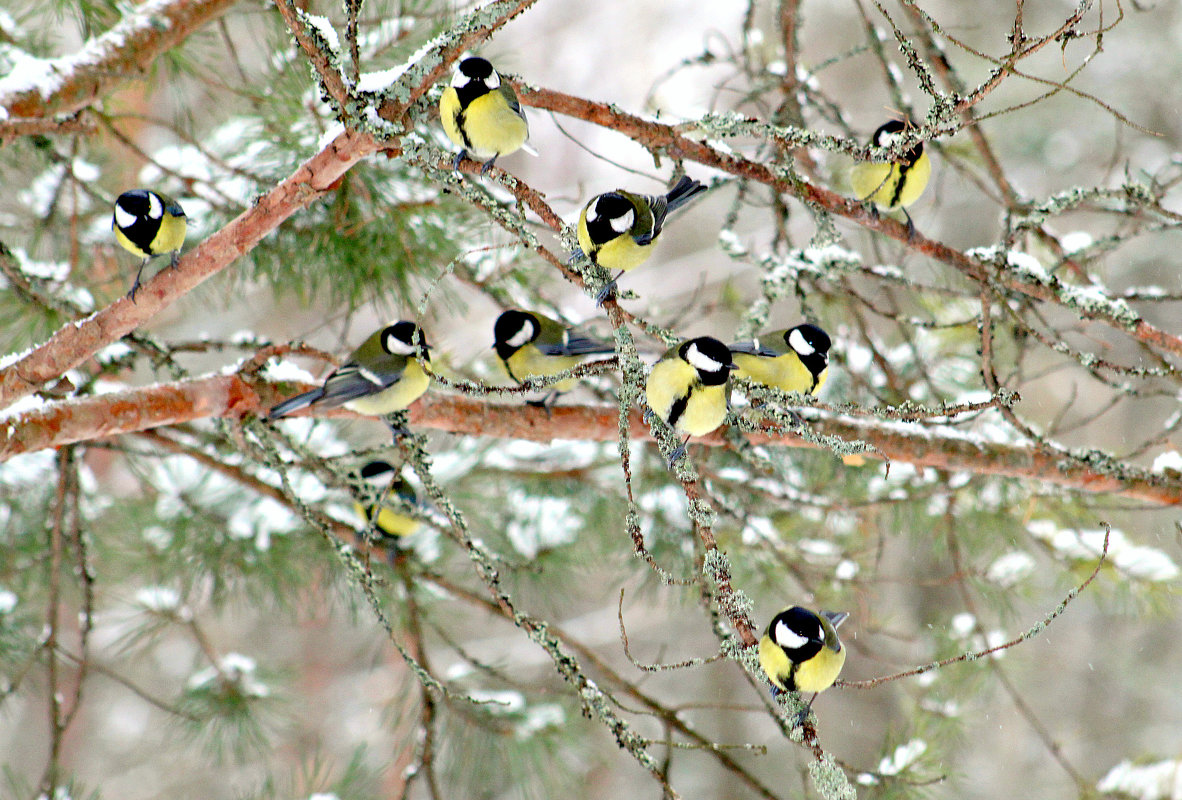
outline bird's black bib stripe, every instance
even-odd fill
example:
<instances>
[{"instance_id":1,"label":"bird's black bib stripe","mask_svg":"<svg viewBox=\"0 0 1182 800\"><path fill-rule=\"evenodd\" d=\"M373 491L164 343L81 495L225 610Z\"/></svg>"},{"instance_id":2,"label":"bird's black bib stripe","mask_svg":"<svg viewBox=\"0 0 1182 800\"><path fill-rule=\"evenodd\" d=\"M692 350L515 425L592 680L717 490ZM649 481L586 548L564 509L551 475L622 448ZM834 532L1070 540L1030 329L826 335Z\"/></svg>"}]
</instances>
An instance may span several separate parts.
<instances>
[{"instance_id":1,"label":"bird's black bib stripe","mask_svg":"<svg viewBox=\"0 0 1182 800\"><path fill-rule=\"evenodd\" d=\"M686 410L693 388L691 388L687 393L677 398L672 404L667 421L671 427L676 427L677 422Z\"/></svg>"}]
</instances>

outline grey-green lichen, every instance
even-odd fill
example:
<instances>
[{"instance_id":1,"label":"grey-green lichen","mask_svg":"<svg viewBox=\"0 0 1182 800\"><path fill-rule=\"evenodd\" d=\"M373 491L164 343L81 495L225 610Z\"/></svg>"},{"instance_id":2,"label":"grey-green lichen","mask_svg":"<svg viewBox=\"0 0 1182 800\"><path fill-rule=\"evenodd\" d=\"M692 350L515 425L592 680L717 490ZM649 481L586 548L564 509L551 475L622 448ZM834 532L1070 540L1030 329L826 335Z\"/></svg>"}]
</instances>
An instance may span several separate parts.
<instances>
[{"instance_id":1,"label":"grey-green lichen","mask_svg":"<svg viewBox=\"0 0 1182 800\"><path fill-rule=\"evenodd\" d=\"M844 772L829 754L825 754L818 759L811 761L808 766L809 773L814 785L821 796L829 800L854 800L856 793L854 788L849 782Z\"/></svg>"},{"instance_id":2,"label":"grey-green lichen","mask_svg":"<svg viewBox=\"0 0 1182 800\"><path fill-rule=\"evenodd\" d=\"M1095 284L1088 286L1076 286L1064 283L1056 276L1048 272L1038 260L1029 254L996 246L971 249L965 253L970 257L991 265L997 269L1012 276L1022 283L1038 285L1052 291L1063 305L1076 310L1089 317L1107 319L1117 323L1126 329L1132 330L1142 321L1142 317L1128 305L1125 300L1111 297L1103 287Z\"/></svg>"}]
</instances>

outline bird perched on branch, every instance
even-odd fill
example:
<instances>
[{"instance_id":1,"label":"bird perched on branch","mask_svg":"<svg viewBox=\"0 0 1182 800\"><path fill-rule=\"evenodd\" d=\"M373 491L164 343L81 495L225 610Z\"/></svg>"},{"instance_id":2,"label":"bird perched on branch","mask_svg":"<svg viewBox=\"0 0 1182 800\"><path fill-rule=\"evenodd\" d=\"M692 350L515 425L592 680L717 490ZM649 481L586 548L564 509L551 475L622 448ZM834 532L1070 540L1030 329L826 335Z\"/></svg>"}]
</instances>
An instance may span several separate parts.
<instances>
[{"instance_id":1,"label":"bird perched on branch","mask_svg":"<svg viewBox=\"0 0 1182 800\"><path fill-rule=\"evenodd\" d=\"M823 611L819 614L799 606L793 606L780 611L771 621L765 634L760 639L758 653L760 665L776 691L812 692L814 696L809 703L809 707L817 694L831 686L837 678L845 662L846 653L836 630L849 616L847 612L833 612Z\"/></svg>"},{"instance_id":2,"label":"bird perched on branch","mask_svg":"<svg viewBox=\"0 0 1182 800\"><path fill-rule=\"evenodd\" d=\"M314 404L324 408L344 407L362 414L380 416L406 408L427 390L431 377L420 362L429 363L429 349L420 327L411 321L398 321L370 335L349 357L346 363L331 373L321 387L298 395L274 406L267 417L273 420ZM404 432L387 422L396 436Z\"/></svg>"},{"instance_id":3,"label":"bird perched on branch","mask_svg":"<svg viewBox=\"0 0 1182 800\"><path fill-rule=\"evenodd\" d=\"M822 390L828 375L828 352L831 346L831 339L825 331L815 325L804 323L789 329L766 333L755 338L743 340L729 345L736 368L734 377L745 377L762 384L790 392L813 395Z\"/></svg>"},{"instance_id":4,"label":"bird perched on branch","mask_svg":"<svg viewBox=\"0 0 1182 800\"><path fill-rule=\"evenodd\" d=\"M405 512L419 506L416 494L388 462L376 460L368 463L360 470L359 476L379 498L378 502L366 505L359 501L354 501L354 510L363 520L366 526L362 532L375 531L394 548L400 548L402 539L415 533L421 526L421 521Z\"/></svg>"},{"instance_id":5,"label":"bird perched on branch","mask_svg":"<svg viewBox=\"0 0 1182 800\"><path fill-rule=\"evenodd\" d=\"M614 345L577 333L558 321L536 312L511 309L500 314L494 325L494 348L500 362L509 378L519 383L528 378L554 375L570 369L579 364L588 355L615 353ZM541 403L546 406L559 394L573 389L578 379L568 378L553 384L552 390Z\"/></svg>"},{"instance_id":6,"label":"bird perched on branch","mask_svg":"<svg viewBox=\"0 0 1182 800\"><path fill-rule=\"evenodd\" d=\"M581 251L594 263L610 271L619 271L600 293L598 300L600 304L615 292L616 282L620 275L644 263L651 254L652 248L663 227L666 217L706 189L702 183L683 175L670 191L663 195L642 195L619 189L593 197L581 211L577 229L577 235Z\"/></svg>"},{"instance_id":7,"label":"bird perched on branch","mask_svg":"<svg viewBox=\"0 0 1182 800\"><path fill-rule=\"evenodd\" d=\"M850 180L854 194L862 202L870 202L875 213L879 210L888 211L901 210L906 218L910 235L914 233L914 225L906 208L916 202L922 194L928 183L931 171L931 160L924 151L923 142L918 142L904 153L900 161L855 163L851 169ZM870 144L888 149L903 140L907 129L914 126L910 121L890 120L874 131Z\"/></svg>"},{"instance_id":8,"label":"bird perched on branch","mask_svg":"<svg viewBox=\"0 0 1182 800\"><path fill-rule=\"evenodd\" d=\"M492 64L484 58L474 56L463 59L457 64L451 85L442 94L439 107L441 121L448 138L461 149L453 161L453 168L458 169L466 155L483 162L482 174L491 169L497 157L515 152L524 146L528 135L527 121L513 89L502 82Z\"/></svg>"},{"instance_id":9,"label":"bird perched on branch","mask_svg":"<svg viewBox=\"0 0 1182 800\"><path fill-rule=\"evenodd\" d=\"M711 337L699 337L681 343L667 352L654 366L647 379L646 397L649 408L677 432L685 435L686 439L670 456L670 466L685 455L685 445L690 436L707 434L719 427L725 419L729 403L729 375L734 367L730 351L722 342Z\"/></svg>"},{"instance_id":10,"label":"bird perched on branch","mask_svg":"<svg viewBox=\"0 0 1182 800\"><path fill-rule=\"evenodd\" d=\"M187 225L186 215L179 203L167 195L146 189L135 189L123 193L115 200L112 223L115 239L123 248L142 259L128 297L134 302L136 293L140 287L143 269L152 258L167 253L171 253L171 265L174 269L178 263L178 253L184 241Z\"/></svg>"}]
</instances>

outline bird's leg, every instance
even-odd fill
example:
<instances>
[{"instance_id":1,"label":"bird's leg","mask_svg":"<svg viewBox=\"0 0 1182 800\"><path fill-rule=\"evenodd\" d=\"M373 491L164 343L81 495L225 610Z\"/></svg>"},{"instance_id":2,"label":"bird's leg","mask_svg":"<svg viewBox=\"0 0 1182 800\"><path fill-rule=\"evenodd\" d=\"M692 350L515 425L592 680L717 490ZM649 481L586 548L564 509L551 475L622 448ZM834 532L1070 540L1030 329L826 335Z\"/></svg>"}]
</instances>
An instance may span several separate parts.
<instances>
[{"instance_id":1,"label":"bird's leg","mask_svg":"<svg viewBox=\"0 0 1182 800\"><path fill-rule=\"evenodd\" d=\"M405 411L395 411L381 418L383 422L390 430L393 436L394 445L397 445L400 438L410 436L411 432L406 424L408 420L407 415Z\"/></svg>"},{"instance_id":2,"label":"bird's leg","mask_svg":"<svg viewBox=\"0 0 1182 800\"><path fill-rule=\"evenodd\" d=\"M171 252L171 257L170 264L171 268L175 269L179 267L179 249Z\"/></svg>"},{"instance_id":3,"label":"bird's leg","mask_svg":"<svg viewBox=\"0 0 1182 800\"><path fill-rule=\"evenodd\" d=\"M150 260L150 257L142 260L132 286L127 295L130 300L135 303L135 297L136 293L141 286L141 279L143 270Z\"/></svg>"},{"instance_id":4,"label":"bird's leg","mask_svg":"<svg viewBox=\"0 0 1182 800\"><path fill-rule=\"evenodd\" d=\"M599 292L596 297L596 306L600 307L609 299L615 297L618 291L617 279L624 274L624 270L620 270Z\"/></svg>"},{"instance_id":5,"label":"bird's leg","mask_svg":"<svg viewBox=\"0 0 1182 800\"><path fill-rule=\"evenodd\" d=\"M561 393L556 390L551 390L546 396L539 400L532 400L526 401L526 405L542 409L546 412L548 419L551 415L551 410L558 397Z\"/></svg>"},{"instance_id":6,"label":"bird's leg","mask_svg":"<svg viewBox=\"0 0 1182 800\"><path fill-rule=\"evenodd\" d=\"M460 165L467 156L467 152L466 149L461 149L455 156L452 163L452 168L455 172L460 170Z\"/></svg>"},{"instance_id":7,"label":"bird's leg","mask_svg":"<svg viewBox=\"0 0 1182 800\"><path fill-rule=\"evenodd\" d=\"M908 235L907 238L908 243L911 243L914 239L916 233L916 229L912 219L906 209L900 208L906 218Z\"/></svg>"},{"instance_id":8,"label":"bird's leg","mask_svg":"<svg viewBox=\"0 0 1182 800\"><path fill-rule=\"evenodd\" d=\"M684 441L673 450L669 457L668 466L671 471L676 463L686 457L687 453L687 446L690 436L687 435Z\"/></svg>"},{"instance_id":9,"label":"bird's leg","mask_svg":"<svg viewBox=\"0 0 1182 800\"><path fill-rule=\"evenodd\" d=\"M814 693L812 697L802 710L795 715L792 727L795 729L803 726L807 720L810 713L812 705L819 693Z\"/></svg>"},{"instance_id":10,"label":"bird's leg","mask_svg":"<svg viewBox=\"0 0 1182 800\"><path fill-rule=\"evenodd\" d=\"M481 172L482 176L488 173L493 166L496 160L498 154L496 154L486 162L483 165Z\"/></svg>"},{"instance_id":11,"label":"bird's leg","mask_svg":"<svg viewBox=\"0 0 1182 800\"><path fill-rule=\"evenodd\" d=\"M572 266L587 256L585 254L581 248L576 246L572 251L566 263L568 266Z\"/></svg>"}]
</instances>

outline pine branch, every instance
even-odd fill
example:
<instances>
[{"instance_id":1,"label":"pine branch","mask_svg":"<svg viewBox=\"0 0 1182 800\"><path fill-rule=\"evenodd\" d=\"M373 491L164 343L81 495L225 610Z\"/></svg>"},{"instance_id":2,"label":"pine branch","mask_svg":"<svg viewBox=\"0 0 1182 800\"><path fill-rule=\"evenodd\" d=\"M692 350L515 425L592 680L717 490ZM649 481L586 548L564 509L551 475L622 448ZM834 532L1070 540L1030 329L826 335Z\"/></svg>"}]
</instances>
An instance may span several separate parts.
<instances>
[{"instance_id":1,"label":"pine branch","mask_svg":"<svg viewBox=\"0 0 1182 800\"><path fill-rule=\"evenodd\" d=\"M364 158L382 147L371 134L347 129L247 210L181 258L177 269L165 269L143 284L134 303L124 296L82 321L67 324L44 343L0 371L0 410L93 356L98 350L125 335L246 253L287 218L338 187L342 175ZM397 99L383 102L380 113L387 119L400 119L414 101L431 87L461 53L531 5L536 0L502 0L473 12L465 23L457 25L455 35L440 38L402 76L410 85Z\"/></svg>"},{"instance_id":2,"label":"pine branch","mask_svg":"<svg viewBox=\"0 0 1182 800\"><path fill-rule=\"evenodd\" d=\"M1093 467L1045 453L1034 446L991 443L946 429L854 417L816 409L802 410L811 439L833 436L845 441L861 441L875 448L867 457L934 468L1042 482L1077 491L1117 495L1159 505L1182 505L1182 480L1123 464ZM234 374L217 375L86 398L57 402L12 418L0 432L0 462L22 453L213 417L236 419L263 412L290 392ZM431 393L410 407L411 425L465 435L543 442L564 439L611 442L618 440L619 422L616 406L559 406L548 409ZM781 434L765 430L743 435L750 444L816 449L821 445L794 434ZM630 418L634 440L655 441L637 411ZM729 445L725 429L693 440L692 444L714 447ZM317 415L336 418L358 418L354 413L337 409Z\"/></svg>"},{"instance_id":3,"label":"pine branch","mask_svg":"<svg viewBox=\"0 0 1182 800\"><path fill-rule=\"evenodd\" d=\"M54 76L56 86L48 87L49 80L31 86L28 77L15 73L0 80L0 111L0 118L40 118L58 114L71 114L87 107L128 81L141 76L159 56L182 42L196 30L225 13L238 0L149 0L124 17L106 33L90 40L76 53L46 61L43 73Z\"/></svg>"}]
</instances>

